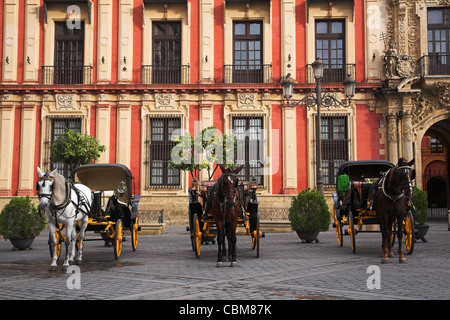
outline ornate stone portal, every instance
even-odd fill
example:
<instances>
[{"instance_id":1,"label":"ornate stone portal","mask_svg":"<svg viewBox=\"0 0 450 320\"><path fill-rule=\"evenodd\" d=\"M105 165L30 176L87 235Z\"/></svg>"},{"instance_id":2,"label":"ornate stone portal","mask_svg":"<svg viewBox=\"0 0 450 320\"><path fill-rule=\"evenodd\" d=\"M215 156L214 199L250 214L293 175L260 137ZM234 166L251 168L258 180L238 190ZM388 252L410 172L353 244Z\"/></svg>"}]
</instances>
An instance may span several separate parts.
<instances>
[{"instance_id":1,"label":"ornate stone portal","mask_svg":"<svg viewBox=\"0 0 450 320\"><path fill-rule=\"evenodd\" d=\"M386 0L386 10L387 14L386 33L380 36L380 40L386 41L383 59L383 68L385 79L385 86L380 90L379 95L385 117L387 159L395 163L400 156L409 160L414 157L417 172L422 172L421 153L421 141L427 130L437 122L446 119L450 119L450 75L446 74L438 75L428 75L428 37L427 32L428 28L427 13L429 8L450 7L450 1L436 0L423 0L419 1L405 0ZM418 173L416 182L418 186L422 186L422 175Z\"/></svg>"}]
</instances>

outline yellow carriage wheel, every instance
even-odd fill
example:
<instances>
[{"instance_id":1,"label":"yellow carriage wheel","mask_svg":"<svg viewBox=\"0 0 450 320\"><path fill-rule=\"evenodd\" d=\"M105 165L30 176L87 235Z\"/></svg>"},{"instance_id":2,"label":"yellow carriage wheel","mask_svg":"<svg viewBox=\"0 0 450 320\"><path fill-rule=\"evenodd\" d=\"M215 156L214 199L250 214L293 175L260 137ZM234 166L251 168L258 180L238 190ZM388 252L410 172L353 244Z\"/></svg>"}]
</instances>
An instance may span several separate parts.
<instances>
[{"instance_id":1,"label":"yellow carriage wheel","mask_svg":"<svg viewBox=\"0 0 450 320\"><path fill-rule=\"evenodd\" d=\"M116 223L115 229L114 240L113 242L114 246L114 255L116 260L119 259L120 255L121 255L123 238L123 227L122 220L120 219L118 219Z\"/></svg>"},{"instance_id":2,"label":"yellow carriage wheel","mask_svg":"<svg viewBox=\"0 0 450 320\"><path fill-rule=\"evenodd\" d=\"M356 232L355 234L354 219L353 214L350 210L348 216L349 223L349 227L348 232L350 236L351 240L351 246L353 254L356 252L355 242L355 238Z\"/></svg>"},{"instance_id":3,"label":"yellow carriage wheel","mask_svg":"<svg viewBox=\"0 0 450 320\"><path fill-rule=\"evenodd\" d=\"M201 253L201 247L202 231L200 227L200 220L197 214L194 214L193 228L193 232L192 245L194 249L194 252L197 258L199 258Z\"/></svg>"},{"instance_id":4,"label":"yellow carriage wheel","mask_svg":"<svg viewBox=\"0 0 450 320\"><path fill-rule=\"evenodd\" d=\"M258 259L259 257L259 249L261 233L260 232L260 214L261 213L257 212L256 223L256 228L251 234L251 239L252 249L255 250L256 248L256 255Z\"/></svg>"},{"instance_id":5,"label":"yellow carriage wheel","mask_svg":"<svg viewBox=\"0 0 450 320\"><path fill-rule=\"evenodd\" d=\"M135 221L132 225L131 232L132 243L132 247L133 251L136 251L138 242L139 221L138 217L138 214L136 211L136 217Z\"/></svg>"},{"instance_id":6,"label":"yellow carriage wheel","mask_svg":"<svg viewBox=\"0 0 450 320\"><path fill-rule=\"evenodd\" d=\"M412 254L413 252L415 239L414 218L411 211L410 211L406 214L405 218L404 223L405 243L408 254Z\"/></svg>"},{"instance_id":7,"label":"yellow carriage wheel","mask_svg":"<svg viewBox=\"0 0 450 320\"><path fill-rule=\"evenodd\" d=\"M255 229L251 234L251 241L252 249L255 249L256 247L256 241L258 234L257 236L257 232Z\"/></svg>"},{"instance_id":8,"label":"yellow carriage wheel","mask_svg":"<svg viewBox=\"0 0 450 320\"><path fill-rule=\"evenodd\" d=\"M337 208L333 207L333 215L335 223L336 233L339 245L340 245L341 248L343 245L343 240L342 225L341 221L337 218L337 214L336 209Z\"/></svg>"}]
</instances>

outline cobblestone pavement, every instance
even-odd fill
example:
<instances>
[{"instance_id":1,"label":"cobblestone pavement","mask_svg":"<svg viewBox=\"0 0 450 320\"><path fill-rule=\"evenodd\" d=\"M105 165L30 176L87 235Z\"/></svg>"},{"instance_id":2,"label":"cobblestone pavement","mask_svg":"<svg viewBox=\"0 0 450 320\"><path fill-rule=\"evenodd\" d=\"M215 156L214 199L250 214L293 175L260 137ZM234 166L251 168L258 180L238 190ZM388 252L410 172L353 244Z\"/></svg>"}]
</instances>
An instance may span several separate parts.
<instances>
[{"instance_id":1,"label":"cobblestone pavement","mask_svg":"<svg viewBox=\"0 0 450 320\"><path fill-rule=\"evenodd\" d=\"M447 222L431 222L426 244L421 241L415 243L414 254L407 256L408 264L399 264L397 259L393 259L387 264L380 265L381 234L377 233L361 233L356 236L356 254L352 254L348 235L344 237L344 247L339 247L333 228L319 235L320 243L302 244L295 233L270 233L261 239L260 258L256 258L256 253L251 248L250 237L238 237L238 267L215 268L216 245L202 245L201 259L197 259L192 251L189 235L184 226L168 226L162 235L140 236L137 252L132 252L130 241L125 241L120 259L115 261L112 247L105 247L102 241L86 242L80 273L68 273L60 268L55 272L49 272L50 259L46 231L34 241L32 250L14 252L9 241L0 240L0 299L36 299L51 300L55 299L160 300L232 300L236 301L257 300L315 299L324 300L388 300L431 299L450 300L450 233L447 229ZM99 235L92 233L87 236L98 239Z\"/></svg>"}]
</instances>

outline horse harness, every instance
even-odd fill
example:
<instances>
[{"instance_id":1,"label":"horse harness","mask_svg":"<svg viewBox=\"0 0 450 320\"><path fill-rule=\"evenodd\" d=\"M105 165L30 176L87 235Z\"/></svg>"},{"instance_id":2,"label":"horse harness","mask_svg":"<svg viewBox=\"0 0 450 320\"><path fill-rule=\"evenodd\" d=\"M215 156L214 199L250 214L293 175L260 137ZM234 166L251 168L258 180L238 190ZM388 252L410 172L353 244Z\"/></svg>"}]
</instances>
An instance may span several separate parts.
<instances>
[{"instance_id":1,"label":"horse harness","mask_svg":"<svg viewBox=\"0 0 450 320\"><path fill-rule=\"evenodd\" d=\"M219 191L222 186L222 190L223 188L223 179L225 178L229 178L232 176L236 176L236 174L232 173L224 173L218 180L215 186L214 195L215 201L220 204L219 205L222 212L224 212L225 206L226 206L234 210L236 208L237 192L237 188L235 189L231 189L223 190L224 199L223 203L220 199L219 196ZM232 197L226 195L230 193L234 194L233 195Z\"/></svg>"},{"instance_id":2,"label":"horse harness","mask_svg":"<svg viewBox=\"0 0 450 320\"><path fill-rule=\"evenodd\" d=\"M72 203L76 209L74 218L76 217L80 211L84 214L89 215L90 211L90 206L86 201L85 196L80 195L80 190L75 187L74 184L67 180L65 182L65 188L66 192L65 199L61 204L55 205L51 203L51 198L54 192L54 188L55 178L50 176L46 173L42 178L40 178L36 184L36 191L38 191L38 198L40 199L44 197L50 200L49 209L52 215L55 219L55 225L57 222L58 211L64 210L58 214L61 215L68 206L68 205ZM53 182L50 188L51 193L43 194L39 193L39 181L44 181L42 186L45 187L46 181L51 181ZM71 193L72 189L78 197L78 201L76 204L71 198ZM87 208L89 210L84 210L83 208Z\"/></svg>"},{"instance_id":3,"label":"horse harness","mask_svg":"<svg viewBox=\"0 0 450 320\"><path fill-rule=\"evenodd\" d=\"M387 177L391 171L393 169L392 168L387 171L383 173L378 184L378 189L381 189L382 192L384 196L385 196L389 199L395 202L400 199L404 197L404 193L405 187L403 186L407 185L407 189L412 187L411 181L404 183L400 184L400 193L394 195L390 194L386 191ZM397 168L397 170L404 169L413 169L409 166L402 166Z\"/></svg>"}]
</instances>

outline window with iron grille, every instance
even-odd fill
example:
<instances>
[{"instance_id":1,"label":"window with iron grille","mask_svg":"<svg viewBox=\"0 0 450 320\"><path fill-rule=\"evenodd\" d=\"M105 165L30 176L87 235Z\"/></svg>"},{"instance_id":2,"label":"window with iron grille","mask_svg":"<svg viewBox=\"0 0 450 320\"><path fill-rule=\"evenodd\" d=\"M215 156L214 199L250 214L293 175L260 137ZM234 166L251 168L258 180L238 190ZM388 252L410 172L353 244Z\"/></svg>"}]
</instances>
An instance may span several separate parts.
<instances>
[{"instance_id":1,"label":"window with iron grille","mask_svg":"<svg viewBox=\"0 0 450 320\"><path fill-rule=\"evenodd\" d=\"M59 173L66 177L70 174L69 171L69 166L62 162L50 162L50 147L53 142L60 136L64 134L66 128L75 132L82 132L82 124L83 116L47 116L47 130L44 149L45 154L44 158L46 162L44 162L44 166L52 170L57 169Z\"/></svg>"},{"instance_id":2,"label":"window with iron grille","mask_svg":"<svg viewBox=\"0 0 450 320\"><path fill-rule=\"evenodd\" d=\"M347 125L347 115L337 114L331 115L321 115L321 139L322 161L322 169L324 186L336 184L335 178L340 165L346 161L348 161L348 145L349 143Z\"/></svg>"},{"instance_id":3,"label":"window with iron grille","mask_svg":"<svg viewBox=\"0 0 450 320\"><path fill-rule=\"evenodd\" d=\"M264 166L263 162L264 148L264 138L263 134L264 124L264 116L260 115L236 115L232 117L232 129L238 143L238 150L235 159L236 166L244 165L244 167L238 175L239 179L249 181L254 177L257 181L259 187L264 187Z\"/></svg>"},{"instance_id":4,"label":"window with iron grille","mask_svg":"<svg viewBox=\"0 0 450 320\"><path fill-rule=\"evenodd\" d=\"M342 82L345 78L345 24L343 20L316 20L316 32L315 36L316 48L316 58L322 59L325 65L324 67L323 82L325 83L338 82Z\"/></svg>"},{"instance_id":5,"label":"window with iron grille","mask_svg":"<svg viewBox=\"0 0 450 320\"><path fill-rule=\"evenodd\" d=\"M181 116L175 116L169 115L167 116L147 116L147 130L148 134L146 152L146 188L151 188L155 189L162 188L177 188L181 187L180 174L180 170L169 169L172 148L176 145L176 142L172 141L172 135L175 130L181 129Z\"/></svg>"}]
</instances>

